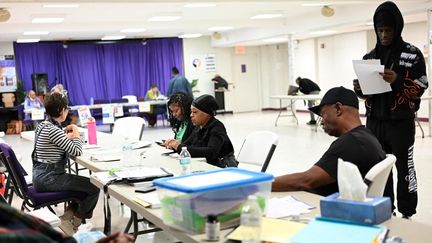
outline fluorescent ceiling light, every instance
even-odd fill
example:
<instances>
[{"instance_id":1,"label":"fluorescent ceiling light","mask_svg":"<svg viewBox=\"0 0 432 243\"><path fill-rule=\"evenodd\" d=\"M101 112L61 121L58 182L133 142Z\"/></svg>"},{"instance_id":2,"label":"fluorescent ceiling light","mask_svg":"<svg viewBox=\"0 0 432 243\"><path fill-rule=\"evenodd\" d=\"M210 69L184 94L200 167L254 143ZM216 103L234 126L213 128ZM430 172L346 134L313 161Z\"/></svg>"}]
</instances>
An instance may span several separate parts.
<instances>
[{"instance_id":1,"label":"fluorescent ceiling light","mask_svg":"<svg viewBox=\"0 0 432 243\"><path fill-rule=\"evenodd\" d=\"M33 18L32 23L62 23L64 20L64 18L60 17L48 17L46 18Z\"/></svg>"},{"instance_id":2,"label":"fluorescent ceiling light","mask_svg":"<svg viewBox=\"0 0 432 243\"><path fill-rule=\"evenodd\" d=\"M214 26L216 27L211 27L207 29L210 31L224 31L229 30L234 28L231 26Z\"/></svg>"},{"instance_id":3,"label":"fluorescent ceiling light","mask_svg":"<svg viewBox=\"0 0 432 243\"><path fill-rule=\"evenodd\" d=\"M112 35L108 36L105 36L100 39L102 40L120 40L125 38L127 36L121 35Z\"/></svg>"},{"instance_id":4,"label":"fluorescent ceiling light","mask_svg":"<svg viewBox=\"0 0 432 243\"><path fill-rule=\"evenodd\" d=\"M183 34L178 37L180 38L197 38L202 36L202 34L196 33L192 34Z\"/></svg>"},{"instance_id":5,"label":"fluorescent ceiling light","mask_svg":"<svg viewBox=\"0 0 432 243\"><path fill-rule=\"evenodd\" d=\"M272 38L264 39L263 42L275 43L276 42L288 42L288 38L284 37L276 37Z\"/></svg>"},{"instance_id":6,"label":"fluorescent ceiling light","mask_svg":"<svg viewBox=\"0 0 432 243\"><path fill-rule=\"evenodd\" d=\"M125 33L137 33L146 31L146 29L142 28L130 28L128 29L124 29L120 30L120 32Z\"/></svg>"},{"instance_id":7,"label":"fluorescent ceiling light","mask_svg":"<svg viewBox=\"0 0 432 243\"><path fill-rule=\"evenodd\" d=\"M173 21L177 20L181 18L180 16L154 16L147 20L150 21Z\"/></svg>"},{"instance_id":8,"label":"fluorescent ceiling light","mask_svg":"<svg viewBox=\"0 0 432 243\"><path fill-rule=\"evenodd\" d=\"M22 38L24 39L19 39L15 42L20 43L33 43L38 42L41 40L38 38L32 38L26 39Z\"/></svg>"},{"instance_id":9,"label":"fluorescent ceiling light","mask_svg":"<svg viewBox=\"0 0 432 243\"><path fill-rule=\"evenodd\" d=\"M331 4L328 2L318 2L316 3L303 3L302 6L309 7L316 7L327 6Z\"/></svg>"},{"instance_id":10,"label":"fluorescent ceiling light","mask_svg":"<svg viewBox=\"0 0 432 243\"><path fill-rule=\"evenodd\" d=\"M49 31L27 31L22 34L24 35L46 35L50 33Z\"/></svg>"},{"instance_id":11,"label":"fluorescent ceiling light","mask_svg":"<svg viewBox=\"0 0 432 243\"><path fill-rule=\"evenodd\" d=\"M79 4L44 4L43 7L46 8L75 8L79 7Z\"/></svg>"},{"instance_id":12,"label":"fluorescent ceiling light","mask_svg":"<svg viewBox=\"0 0 432 243\"><path fill-rule=\"evenodd\" d=\"M250 18L253 19L269 19L282 17L282 14L278 13L271 13L267 14L258 14Z\"/></svg>"},{"instance_id":13,"label":"fluorescent ceiling light","mask_svg":"<svg viewBox=\"0 0 432 243\"><path fill-rule=\"evenodd\" d=\"M316 31L310 32L310 34L315 35L325 35L337 33L337 31L333 30L323 30L321 31Z\"/></svg>"},{"instance_id":14,"label":"fluorescent ceiling light","mask_svg":"<svg viewBox=\"0 0 432 243\"><path fill-rule=\"evenodd\" d=\"M193 3L191 4L185 4L184 7L189 8L199 8L214 7L216 6L216 4L210 3Z\"/></svg>"}]
</instances>

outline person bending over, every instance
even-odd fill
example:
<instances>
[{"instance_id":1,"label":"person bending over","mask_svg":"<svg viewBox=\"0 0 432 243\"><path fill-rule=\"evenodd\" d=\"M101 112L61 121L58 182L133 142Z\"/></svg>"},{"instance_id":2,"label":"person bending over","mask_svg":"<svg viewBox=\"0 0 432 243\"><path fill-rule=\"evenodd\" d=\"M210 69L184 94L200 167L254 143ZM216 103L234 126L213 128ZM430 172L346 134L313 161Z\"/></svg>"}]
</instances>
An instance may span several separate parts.
<instances>
[{"instance_id":1,"label":"person bending over","mask_svg":"<svg viewBox=\"0 0 432 243\"><path fill-rule=\"evenodd\" d=\"M354 92L343 87L337 87L331 89L326 93L318 106L310 108L311 111L322 117L321 125L326 133L337 138L315 165L305 172L289 174L277 177L272 185L272 191L289 191L306 190L320 195L325 196L338 192L337 175L337 163L339 158L352 163L358 167L362 177L376 164L384 159L386 155L375 136L366 128L361 123L358 110L359 104L356 94Z\"/></svg>"},{"instance_id":2,"label":"person bending over","mask_svg":"<svg viewBox=\"0 0 432 243\"><path fill-rule=\"evenodd\" d=\"M87 195L83 200L77 203L71 203L61 218L64 221L72 221L76 229L83 218L91 218L94 209L97 203L100 190L90 182L90 178L66 173L65 167L69 159L69 155L79 156L83 153L83 148L78 129L76 125L69 125L63 130L60 124L65 120L68 113L68 104L67 97L61 93L54 92L45 97L45 106L48 117L46 120L39 124L35 131L35 146L32 154L33 162L33 184L35 189L40 192L49 191L62 191L66 190L83 192Z\"/></svg>"},{"instance_id":3,"label":"person bending over","mask_svg":"<svg viewBox=\"0 0 432 243\"><path fill-rule=\"evenodd\" d=\"M301 92L308 95L311 94L319 94L319 93L321 90L319 86L316 83L309 79L305 78L297 77L296 82L296 83L299 87L300 92ZM313 112L310 112L310 116L311 120L306 124L310 125L315 125L316 123L315 117ZM309 108L315 105L315 101L313 100L309 100L308 102L308 106Z\"/></svg>"},{"instance_id":4,"label":"person bending over","mask_svg":"<svg viewBox=\"0 0 432 243\"><path fill-rule=\"evenodd\" d=\"M170 141L167 145L167 147L175 150L180 154L182 147L186 146L192 157L205 157L208 163L222 168L229 167L236 167L238 163L235 159L233 146L227 134L225 127L222 122L215 118L216 112L218 106L214 97L210 95L203 95L193 100L191 108L191 120L195 127L193 132L189 138L182 142L175 140Z\"/></svg>"}]
</instances>

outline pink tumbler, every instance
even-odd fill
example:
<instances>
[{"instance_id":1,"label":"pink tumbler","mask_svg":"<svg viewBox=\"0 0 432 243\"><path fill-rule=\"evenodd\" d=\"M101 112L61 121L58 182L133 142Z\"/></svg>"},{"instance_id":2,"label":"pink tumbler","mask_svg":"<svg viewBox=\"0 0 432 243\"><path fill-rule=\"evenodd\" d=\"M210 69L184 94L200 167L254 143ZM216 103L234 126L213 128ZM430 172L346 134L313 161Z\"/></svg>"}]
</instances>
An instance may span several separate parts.
<instances>
[{"instance_id":1,"label":"pink tumbler","mask_svg":"<svg viewBox=\"0 0 432 243\"><path fill-rule=\"evenodd\" d=\"M97 143L96 126L96 122L94 118L90 117L86 123L88 132L88 144L93 145L93 144L96 145Z\"/></svg>"}]
</instances>

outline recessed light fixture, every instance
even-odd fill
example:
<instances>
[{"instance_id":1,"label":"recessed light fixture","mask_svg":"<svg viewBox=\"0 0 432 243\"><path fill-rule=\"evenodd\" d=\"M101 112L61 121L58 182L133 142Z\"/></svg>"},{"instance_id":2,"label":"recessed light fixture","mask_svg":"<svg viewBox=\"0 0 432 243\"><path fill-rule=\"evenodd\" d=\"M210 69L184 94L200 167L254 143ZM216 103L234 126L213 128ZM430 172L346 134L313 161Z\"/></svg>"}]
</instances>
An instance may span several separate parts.
<instances>
[{"instance_id":1,"label":"recessed light fixture","mask_svg":"<svg viewBox=\"0 0 432 243\"><path fill-rule=\"evenodd\" d=\"M233 27L231 26L214 26L216 27L211 27L207 29L210 31L224 31L233 29Z\"/></svg>"},{"instance_id":2,"label":"recessed light fixture","mask_svg":"<svg viewBox=\"0 0 432 243\"><path fill-rule=\"evenodd\" d=\"M320 7L328 5L330 5L330 3L328 2L317 2L315 3L303 3L302 6L309 7Z\"/></svg>"},{"instance_id":3,"label":"recessed light fixture","mask_svg":"<svg viewBox=\"0 0 432 243\"><path fill-rule=\"evenodd\" d=\"M167 15L165 16L157 16L151 17L148 21L156 22L154 21L173 21L177 20L181 18L181 16L177 16L171 15L173 16Z\"/></svg>"},{"instance_id":4,"label":"recessed light fixture","mask_svg":"<svg viewBox=\"0 0 432 243\"><path fill-rule=\"evenodd\" d=\"M24 35L46 35L50 33L49 31L27 31L22 34Z\"/></svg>"},{"instance_id":5,"label":"recessed light fixture","mask_svg":"<svg viewBox=\"0 0 432 243\"><path fill-rule=\"evenodd\" d=\"M217 5L213 3L192 3L190 4L185 4L184 7L189 8L201 8L214 7Z\"/></svg>"},{"instance_id":6,"label":"recessed light fixture","mask_svg":"<svg viewBox=\"0 0 432 243\"><path fill-rule=\"evenodd\" d=\"M146 31L146 29L142 28L130 28L128 29L124 29L120 30L120 32L125 33L137 33Z\"/></svg>"},{"instance_id":7,"label":"recessed light fixture","mask_svg":"<svg viewBox=\"0 0 432 243\"><path fill-rule=\"evenodd\" d=\"M26 39L22 38L24 39L17 39L17 41L15 42L20 43L32 43L39 42L40 40L40 38L32 38Z\"/></svg>"},{"instance_id":8,"label":"recessed light fixture","mask_svg":"<svg viewBox=\"0 0 432 243\"><path fill-rule=\"evenodd\" d=\"M288 42L288 38L284 37L276 37L272 38L264 39L263 42L273 43L282 42Z\"/></svg>"},{"instance_id":9,"label":"recessed light fixture","mask_svg":"<svg viewBox=\"0 0 432 243\"><path fill-rule=\"evenodd\" d=\"M202 36L202 34L197 33L194 33L190 34L183 34L177 37L182 38L197 38Z\"/></svg>"},{"instance_id":10,"label":"recessed light fixture","mask_svg":"<svg viewBox=\"0 0 432 243\"><path fill-rule=\"evenodd\" d=\"M79 6L79 4L44 4L43 7L46 8L78 8Z\"/></svg>"},{"instance_id":11,"label":"recessed light fixture","mask_svg":"<svg viewBox=\"0 0 432 243\"><path fill-rule=\"evenodd\" d=\"M34 18L32 19L32 23L62 23L64 20L64 18L60 17L49 17L43 18L37 17L39 18Z\"/></svg>"},{"instance_id":12,"label":"recessed light fixture","mask_svg":"<svg viewBox=\"0 0 432 243\"><path fill-rule=\"evenodd\" d=\"M253 19L267 19L278 18L284 16L280 13L269 13L265 14L258 14L250 18Z\"/></svg>"},{"instance_id":13,"label":"recessed light fixture","mask_svg":"<svg viewBox=\"0 0 432 243\"><path fill-rule=\"evenodd\" d=\"M105 36L100 39L102 40L120 40L125 38L127 36L121 35L107 35L109 36Z\"/></svg>"},{"instance_id":14,"label":"recessed light fixture","mask_svg":"<svg viewBox=\"0 0 432 243\"><path fill-rule=\"evenodd\" d=\"M310 34L315 35L325 35L334 34L338 32L334 30L323 30L321 31L316 31L310 32Z\"/></svg>"}]
</instances>

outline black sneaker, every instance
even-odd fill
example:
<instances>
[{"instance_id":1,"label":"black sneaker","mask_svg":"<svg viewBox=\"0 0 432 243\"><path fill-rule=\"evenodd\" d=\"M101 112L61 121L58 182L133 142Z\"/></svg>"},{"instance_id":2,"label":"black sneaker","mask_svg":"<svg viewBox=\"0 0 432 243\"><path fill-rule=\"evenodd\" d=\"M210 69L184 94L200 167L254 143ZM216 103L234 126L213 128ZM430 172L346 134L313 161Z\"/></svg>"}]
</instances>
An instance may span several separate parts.
<instances>
[{"instance_id":1,"label":"black sneaker","mask_svg":"<svg viewBox=\"0 0 432 243\"><path fill-rule=\"evenodd\" d=\"M402 216L403 219L411 220L411 216L403 215Z\"/></svg>"},{"instance_id":2,"label":"black sneaker","mask_svg":"<svg viewBox=\"0 0 432 243\"><path fill-rule=\"evenodd\" d=\"M312 120L306 123L308 125L316 125L316 121L314 120Z\"/></svg>"}]
</instances>

